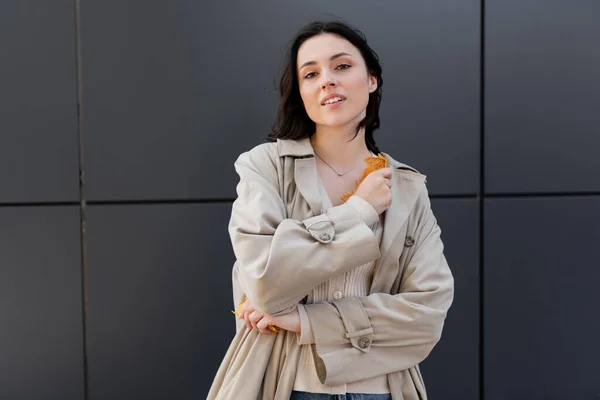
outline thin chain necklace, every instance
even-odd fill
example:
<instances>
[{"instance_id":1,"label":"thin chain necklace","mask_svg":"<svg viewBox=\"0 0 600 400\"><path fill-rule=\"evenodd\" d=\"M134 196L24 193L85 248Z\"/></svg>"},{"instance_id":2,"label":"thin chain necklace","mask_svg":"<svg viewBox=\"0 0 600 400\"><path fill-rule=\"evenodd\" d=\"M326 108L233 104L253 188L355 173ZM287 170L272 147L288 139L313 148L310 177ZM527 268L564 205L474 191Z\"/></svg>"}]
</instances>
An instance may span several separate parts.
<instances>
[{"instance_id":1,"label":"thin chain necklace","mask_svg":"<svg viewBox=\"0 0 600 400\"><path fill-rule=\"evenodd\" d=\"M315 152L314 153L315 155L333 171L340 177L347 174L352 171L356 169L360 164L358 164L349 170L345 172L339 172L335 169L320 156ZM371 155L371 153L369 152L370 154L368 155Z\"/></svg>"}]
</instances>

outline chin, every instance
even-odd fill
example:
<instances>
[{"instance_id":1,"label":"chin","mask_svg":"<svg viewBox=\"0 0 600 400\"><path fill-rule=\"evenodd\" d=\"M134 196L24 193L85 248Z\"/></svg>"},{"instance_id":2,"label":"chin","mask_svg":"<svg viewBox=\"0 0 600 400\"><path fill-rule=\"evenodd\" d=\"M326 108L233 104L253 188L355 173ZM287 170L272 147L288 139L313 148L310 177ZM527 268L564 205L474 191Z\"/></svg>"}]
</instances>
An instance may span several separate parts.
<instances>
[{"instance_id":1,"label":"chin","mask_svg":"<svg viewBox=\"0 0 600 400\"><path fill-rule=\"evenodd\" d=\"M356 117L333 116L330 116L323 118L317 123L325 127L341 127L346 126L352 123L356 120Z\"/></svg>"}]
</instances>

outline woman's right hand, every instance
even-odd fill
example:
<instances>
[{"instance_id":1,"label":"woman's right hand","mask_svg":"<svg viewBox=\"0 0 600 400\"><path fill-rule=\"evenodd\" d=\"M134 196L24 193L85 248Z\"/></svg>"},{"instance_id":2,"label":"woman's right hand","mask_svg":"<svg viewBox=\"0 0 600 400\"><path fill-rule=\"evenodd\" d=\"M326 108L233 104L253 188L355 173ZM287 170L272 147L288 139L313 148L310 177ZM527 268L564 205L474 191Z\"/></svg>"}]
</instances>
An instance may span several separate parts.
<instances>
[{"instance_id":1,"label":"woman's right hand","mask_svg":"<svg viewBox=\"0 0 600 400\"><path fill-rule=\"evenodd\" d=\"M361 183L355 192L355 194L371 204L371 205L377 212L380 215L390 206L392 201L391 186L392 169L388 167L371 172Z\"/></svg>"},{"instance_id":2,"label":"woman's right hand","mask_svg":"<svg viewBox=\"0 0 600 400\"><path fill-rule=\"evenodd\" d=\"M251 303L248 301L244 307L241 313L238 318L244 321L248 329L250 330L254 329L259 330L260 333L269 334L272 332L267 328L263 329L259 329L257 325L266 315L255 310Z\"/></svg>"}]
</instances>

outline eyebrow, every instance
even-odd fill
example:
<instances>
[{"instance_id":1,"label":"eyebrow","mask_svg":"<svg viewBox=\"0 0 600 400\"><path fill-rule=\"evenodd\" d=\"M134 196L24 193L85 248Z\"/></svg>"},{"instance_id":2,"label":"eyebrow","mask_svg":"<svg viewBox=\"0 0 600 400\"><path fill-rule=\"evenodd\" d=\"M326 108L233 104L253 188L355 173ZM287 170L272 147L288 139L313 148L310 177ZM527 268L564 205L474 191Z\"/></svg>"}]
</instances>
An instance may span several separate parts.
<instances>
[{"instance_id":1,"label":"eyebrow","mask_svg":"<svg viewBox=\"0 0 600 400\"><path fill-rule=\"evenodd\" d=\"M340 52L331 56L330 59L332 61L340 57L344 56L348 56L352 57L352 55L344 52ZM310 61L305 63L300 66L299 70L309 65L315 65L316 63L316 61Z\"/></svg>"}]
</instances>

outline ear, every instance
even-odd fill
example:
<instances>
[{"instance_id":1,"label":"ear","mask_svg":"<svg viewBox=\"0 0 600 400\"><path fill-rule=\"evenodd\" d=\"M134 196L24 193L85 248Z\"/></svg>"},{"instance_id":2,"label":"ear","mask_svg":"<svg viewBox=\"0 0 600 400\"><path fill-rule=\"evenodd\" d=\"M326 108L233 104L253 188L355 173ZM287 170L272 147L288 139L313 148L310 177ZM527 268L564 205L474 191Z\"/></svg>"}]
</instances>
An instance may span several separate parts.
<instances>
[{"instance_id":1,"label":"ear","mask_svg":"<svg viewBox=\"0 0 600 400\"><path fill-rule=\"evenodd\" d=\"M369 75L369 93L370 93L374 92L377 88L378 86L376 77L372 75Z\"/></svg>"}]
</instances>

